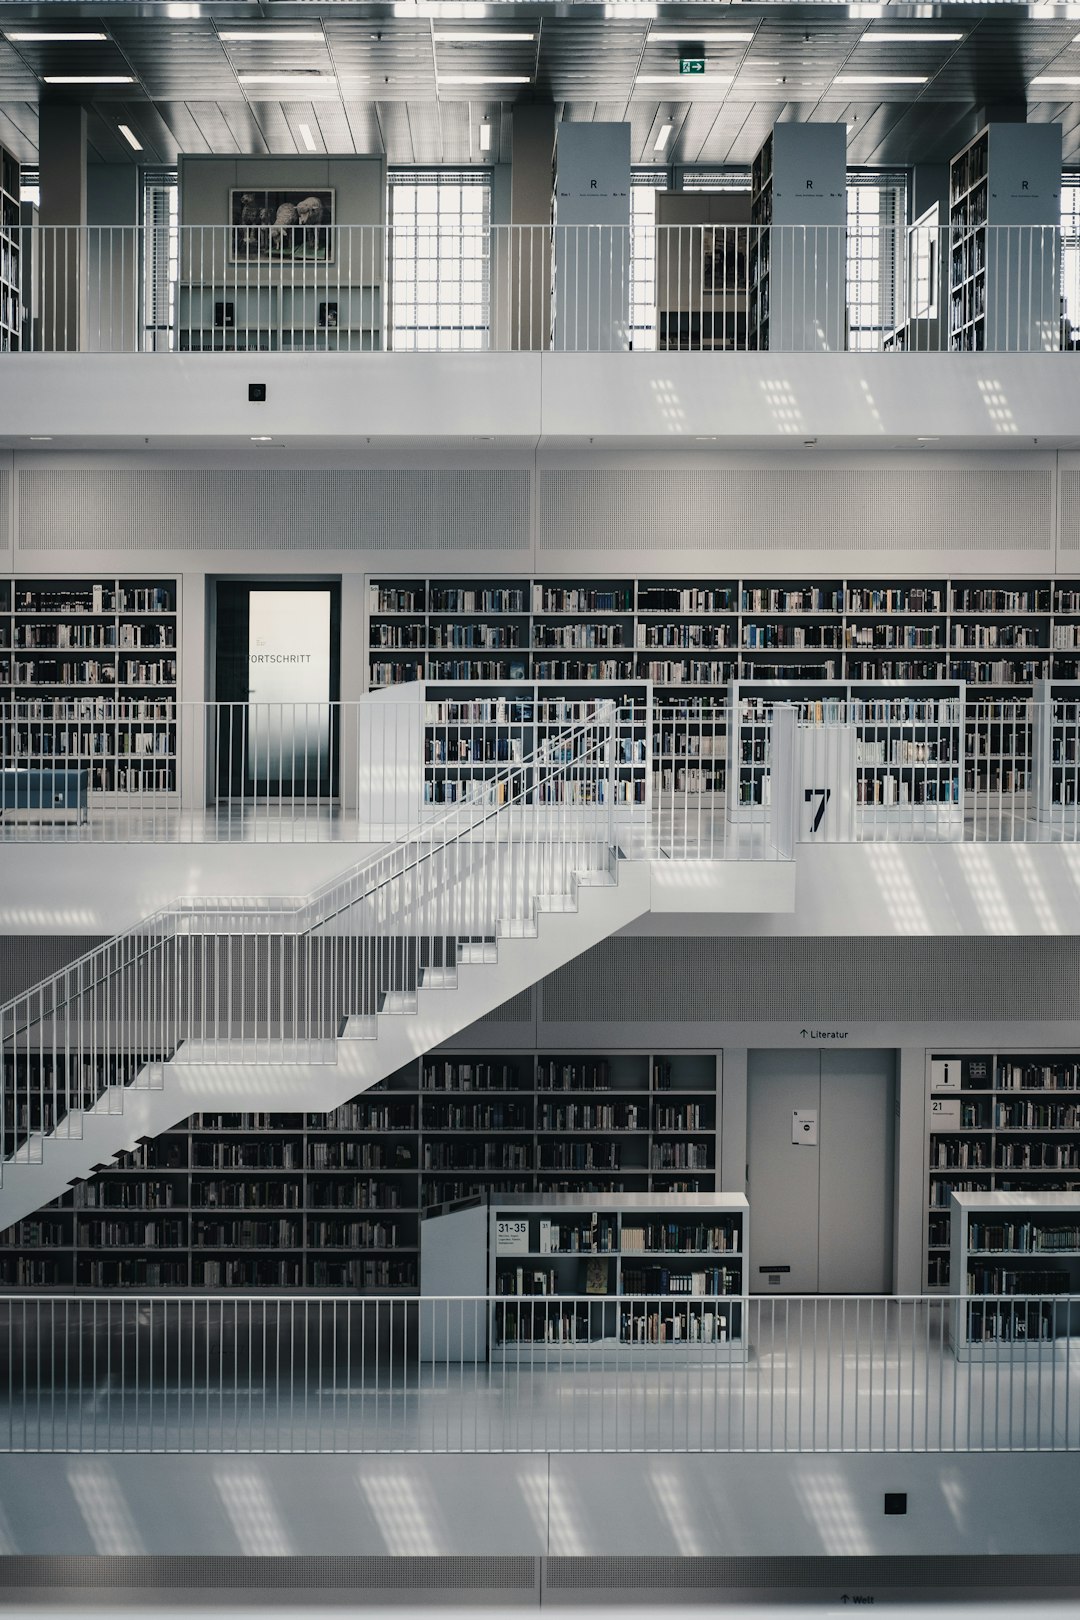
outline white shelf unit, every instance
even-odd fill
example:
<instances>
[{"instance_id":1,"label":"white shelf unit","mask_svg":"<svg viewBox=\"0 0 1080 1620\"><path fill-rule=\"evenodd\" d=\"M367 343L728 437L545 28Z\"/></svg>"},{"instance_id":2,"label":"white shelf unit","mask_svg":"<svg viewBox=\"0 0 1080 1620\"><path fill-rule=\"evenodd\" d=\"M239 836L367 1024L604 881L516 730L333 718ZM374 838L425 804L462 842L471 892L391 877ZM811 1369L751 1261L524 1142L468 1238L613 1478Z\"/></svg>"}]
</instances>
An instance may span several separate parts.
<instances>
[{"instance_id":1,"label":"white shelf unit","mask_svg":"<svg viewBox=\"0 0 1080 1620\"><path fill-rule=\"evenodd\" d=\"M744 1361L746 1354L747 1269L749 1206L743 1194L626 1195L598 1199L586 1194L536 1199L493 1199L489 1210L488 1291L491 1296L490 1355L493 1361L529 1355L535 1346L545 1359L563 1353L575 1356L593 1346L617 1346L621 1354L665 1354Z\"/></svg>"},{"instance_id":2,"label":"white shelf unit","mask_svg":"<svg viewBox=\"0 0 1080 1620\"><path fill-rule=\"evenodd\" d=\"M846 345L845 247L846 199L846 125L842 123L776 123L752 162L748 340L751 349L774 348L785 352L842 351Z\"/></svg>"},{"instance_id":3,"label":"white shelf unit","mask_svg":"<svg viewBox=\"0 0 1080 1620\"><path fill-rule=\"evenodd\" d=\"M951 160L950 169L949 347L954 350L1056 350L1062 346L1059 249L1062 137L1060 124L990 123Z\"/></svg>"},{"instance_id":4,"label":"white shelf unit","mask_svg":"<svg viewBox=\"0 0 1080 1620\"><path fill-rule=\"evenodd\" d=\"M969 1361L1028 1360L1070 1345L1074 1329L1073 1308L1068 1298L1080 1288L1080 1194L1070 1192L953 1193L951 1201L951 1257L955 1293L967 1297L953 1300L950 1309L950 1338L956 1358Z\"/></svg>"},{"instance_id":5,"label":"white shelf unit","mask_svg":"<svg viewBox=\"0 0 1080 1620\"><path fill-rule=\"evenodd\" d=\"M179 348L186 351L278 351L282 352L369 351L382 348L382 317L381 288L375 285L353 286L324 282L322 269L316 285L290 282L288 274L270 266L249 275L240 268L234 281L226 271L224 279L201 285L197 280L183 280L179 290L177 321Z\"/></svg>"},{"instance_id":6,"label":"white shelf unit","mask_svg":"<svg viewBox=\"0 0 1080 1620\"><path fill-rule=\"evenodd\" d=\"M0 353L15 352L22 347L22 284L23 280L20 179L20 164L8 150L0 145Z\"/></svg>"},{"instance_id":7,"label":"white shelf unit","mask_svg":"<svg viewBox=\"0 0 1080 1620\"><path fill-rule=\"evenodd\" d=\"M1071 826L1080 819L1080 680L1045 680L1036 683L1034 690L1035 705L1032 717L1031 776L1036 817L1041 823Z\"/></svg>"},{"instance_id":8,"label":"white shelf unit","mask_svg":"<svg viewBox=\"0 0 1080 1620\"><path fill-rule=\"evenodd\" d=\"M955 1051L927 1056L927 1166L926 1281L929 1289L952 1287L950 1214L952 1194L1029 1193L1057 1192L1080 1196L1080 1054L1032 1051Z\"/></svg>"},{"instance_id":9,"label":"white shelf unit","mask_svg":"<svg viewBox=\"0 0 1080 1620\"><path fill-rule=\"evenodd\" d=\"M891 819L920 819L946 837L960 829L963 820L964 786L965 694L963 683L935 681L913 683L805 680L797 682L737 681L729 687L729 704L737 719L729 731L729 817L734 820L752 819L768 807L770 780L769 718L774 705L795 703L802 723L801 777L794 787L801 826L806 806L815 813L803 831L806 838L856 837ZM829 798L823 807L811 798L824 787L828 776Z\"/></svg>"},{"instance_id":10,"label":"white shelf unit","mask_svg":"<svg viewBox=\"0 0 1080 1620\"><path fill-rule=\"evenodd\" d=\"M141 576L84 577L42 576L0 580L0 696L9 706L10 718L2 740L4 761L12 768L86 768L91 793L175 793L177 769L180 616L178 579Z\"/></svg>"}]
</instances>

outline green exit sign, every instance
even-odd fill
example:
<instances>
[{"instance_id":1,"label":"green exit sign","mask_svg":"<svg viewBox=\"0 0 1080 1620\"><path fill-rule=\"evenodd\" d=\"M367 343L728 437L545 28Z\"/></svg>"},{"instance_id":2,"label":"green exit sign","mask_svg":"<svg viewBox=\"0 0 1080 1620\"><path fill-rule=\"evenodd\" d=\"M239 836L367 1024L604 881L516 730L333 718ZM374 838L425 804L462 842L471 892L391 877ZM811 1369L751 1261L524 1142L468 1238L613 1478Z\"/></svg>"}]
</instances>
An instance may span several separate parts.
<instances>
[{"instance_id":1,"label":"green exit sign","mask_svg":"<svg viewBox=\"0 0 1080 1620\"><path fill-rule=\"evenodd\" d=\"M706 70L706 63L704 58L681 58L679 64L679 71L681 75L704 75Z\"/></svg>"}]
</instances>

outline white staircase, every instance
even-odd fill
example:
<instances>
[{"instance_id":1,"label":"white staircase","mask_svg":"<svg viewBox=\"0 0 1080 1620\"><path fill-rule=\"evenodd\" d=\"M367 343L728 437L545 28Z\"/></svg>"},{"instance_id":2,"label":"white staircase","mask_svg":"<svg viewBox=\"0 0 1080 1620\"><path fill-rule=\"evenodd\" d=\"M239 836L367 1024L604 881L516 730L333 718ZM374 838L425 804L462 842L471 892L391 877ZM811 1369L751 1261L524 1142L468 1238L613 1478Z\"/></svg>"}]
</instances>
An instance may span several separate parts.
<instances>
[{"instance_id":1,"label":"white staircase","mask_svg":"<svg viewBox=\"0 0 1080 1620\"><path fill-rule=\"evenodd\" d=\"M330 1111L453 1035L650 909L650 865L618 858L611 810L601 803L611 752L611 705L598 705L596 716L495 780L495 805L461 807L394 844L306 900L189 903L161 913L0 1008L5 1082L0 1161L0 1231L34 1211L138 1143L201 1111Z\"/></svg>"}]
</instances>

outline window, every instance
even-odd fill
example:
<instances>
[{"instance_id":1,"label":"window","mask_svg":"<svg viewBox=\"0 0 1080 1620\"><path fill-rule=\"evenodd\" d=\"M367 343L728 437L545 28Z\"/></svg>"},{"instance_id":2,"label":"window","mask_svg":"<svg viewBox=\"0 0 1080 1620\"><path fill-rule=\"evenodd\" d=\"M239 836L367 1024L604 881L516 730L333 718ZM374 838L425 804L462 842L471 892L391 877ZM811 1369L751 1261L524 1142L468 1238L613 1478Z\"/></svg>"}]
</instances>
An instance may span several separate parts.
<instances>
[{"instance_id":1,"label":"window","mask_svg":"<svg viewBox=\"0 0 1080 1620\"><path fill-rule=\"evenodd\" d=\"M143 323L143 346L147 351L176 348L176 307L179 266L179 220L177 171L173 169L145 169L142 174L143 263L142 271Z\"/></svg>"},{"instance_id":2,"label":"window","mask_svg":"<svg viewBox=\"0 0 1080 1620\"><path fill-rule=\"evenodd\" d=\"M390 173L390 278L391 282L390 347L400 350L484 350L490 343L491 175L487 170L397 170Z\"/></svg>"},{"instance_id":3,"label":"window","mask_svg":"<svg viewBox=\"0 0 1080 1620\"><path fill-rule=\"evenodd\" d=\"M852 350L881 350L884 337L895 329L901 289L898 283L904 268L902 245L907 223L907 174L875 170L849 170L847 180L847 299L849 330L848 347Z\"/></svg>"}]
</instances>

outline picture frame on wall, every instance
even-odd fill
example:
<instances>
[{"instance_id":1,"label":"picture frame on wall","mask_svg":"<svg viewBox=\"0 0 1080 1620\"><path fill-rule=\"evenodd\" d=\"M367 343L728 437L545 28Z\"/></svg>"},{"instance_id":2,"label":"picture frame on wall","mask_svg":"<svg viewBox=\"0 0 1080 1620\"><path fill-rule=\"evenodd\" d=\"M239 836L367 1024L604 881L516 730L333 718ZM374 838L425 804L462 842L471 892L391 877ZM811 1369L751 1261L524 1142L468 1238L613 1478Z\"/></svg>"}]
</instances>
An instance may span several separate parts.
<instances>
[{"instance_id":1,"label":"picture frame on wall","mask_svg":"<svg viewBox=\"0 0 1080 1620\"><path fill-rule=\"evenodd\" d=\"M287 264L327 264L333 262L336 215L336 194L333 188L280 188L262 189L249 187L242 189L231 189L229 195L229 256L232 263Z\"/></svg>"}]
</instances>

